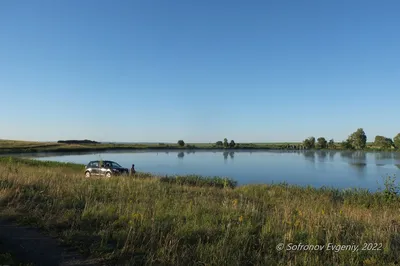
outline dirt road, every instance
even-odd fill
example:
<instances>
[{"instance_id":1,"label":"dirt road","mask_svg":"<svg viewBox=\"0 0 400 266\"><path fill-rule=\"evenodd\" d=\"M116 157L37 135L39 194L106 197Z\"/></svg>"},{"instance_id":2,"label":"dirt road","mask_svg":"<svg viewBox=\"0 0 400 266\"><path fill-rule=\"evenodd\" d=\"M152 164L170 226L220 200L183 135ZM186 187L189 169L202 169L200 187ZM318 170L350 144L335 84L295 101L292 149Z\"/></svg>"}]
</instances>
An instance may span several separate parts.
<instances>
[{"instance_id":1,"label":"dirt road","mask_svg":"<svg viewBox=\"0 0 400 266\"><path fill-rule=\"evenodd\" d=\"M60 244L60 242L54 238L45 235L37 229L21 226L12 221L4 219L0 219L0 250L2 253L9 252L18 259L18 263L30 263L34 265L49 265L53 266L60 265L64 266L81 265L110 265L98 259L91 259L85 258L76 251Z\"/></svg>"}]
</instances>

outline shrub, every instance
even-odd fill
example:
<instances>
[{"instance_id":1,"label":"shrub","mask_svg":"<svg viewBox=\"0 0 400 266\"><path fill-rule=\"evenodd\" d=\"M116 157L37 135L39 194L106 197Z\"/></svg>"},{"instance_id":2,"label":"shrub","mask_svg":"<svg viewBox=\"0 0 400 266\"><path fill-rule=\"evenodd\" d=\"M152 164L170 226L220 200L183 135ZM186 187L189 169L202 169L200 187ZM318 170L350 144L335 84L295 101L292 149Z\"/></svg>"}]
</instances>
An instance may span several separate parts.
<instances>
[{"instance_id":1,"label":"shrub","mask_svg":"<svg viewBox=\"0 0 400 266\"><path fill-rule=\"evenodd\" d=\"M391 202L392 202L399 198L398 197L400 191L400 187L397 183L396 185L396 176L394 175L393 177L389 176L386 177L384 181L384 190L380 189L386 201Z\"/></svg>"}]
</instances>

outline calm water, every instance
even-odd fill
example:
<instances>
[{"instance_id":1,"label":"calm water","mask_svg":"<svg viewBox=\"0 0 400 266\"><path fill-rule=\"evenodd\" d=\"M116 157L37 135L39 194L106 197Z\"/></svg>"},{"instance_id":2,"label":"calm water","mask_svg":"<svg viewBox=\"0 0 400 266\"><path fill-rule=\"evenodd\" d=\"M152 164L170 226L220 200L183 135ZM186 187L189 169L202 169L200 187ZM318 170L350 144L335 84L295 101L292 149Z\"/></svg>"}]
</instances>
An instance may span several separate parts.
<instances>
[{"instance_id":1,"label":"calm water","mask_svg":"<svg viewBox=\"0 0 400 266\"><path fill-rule=\"evenodd\" d=\"M134 163L137 171L149 172L162 175L187 174L196 174L206 176L224 176L236 179L240 184L259 183L276 183L285 182L304 186L309 185L317 187L325 186L341 188L348 188L352 187L365 188L375 191L378 187L383 185L383 178L388 175L400 174L400 153L379 152L319 151L237 151L233 152L211 151L200 151L180 152L174 151L164 152L145 152L141 151L125 152L110 152L85 154L48 156L36 158L40 160L51 160L65 162L72 162L86 164L90 161L99 159L115 161L128 168Z\"/></svg>"}]
</instances>

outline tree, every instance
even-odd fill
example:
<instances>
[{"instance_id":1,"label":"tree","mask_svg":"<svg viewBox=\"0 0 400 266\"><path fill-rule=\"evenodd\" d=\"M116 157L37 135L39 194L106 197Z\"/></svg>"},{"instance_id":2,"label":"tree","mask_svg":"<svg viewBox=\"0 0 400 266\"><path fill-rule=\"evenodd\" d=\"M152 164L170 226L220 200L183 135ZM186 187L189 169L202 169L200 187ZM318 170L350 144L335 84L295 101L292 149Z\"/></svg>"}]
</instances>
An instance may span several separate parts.
<instances>
[{"instance_id":1,"label":"tree","mask_svg":"<svg viewBox=\"0 0 400 266\"><path fill-rule=\"evenodd\" d=\"M336 147L334 140L335 139L330 139L328 144L328 148L333 149L337 148Z\"/></svg>"},{"instance_id":2,"label":"tree","mask_svg":"<svg viewBox=\"0 0 400 266\"><path fill-rule=\"evenodd\" d=\"M216 144L216 146L223 146L223 142L221 141L217 141Z\"/></svg>"},{"instance_id":3,"label":"tree","mask_svg":"<svg viewBox=\"0 0 400 266\"><path fill-rule=\"evenodd\" d=\"M343 150L344 149L353 149L353 147L348 139L344 141L342 141L341 145Z\"/></svg>"},{"instance_id":4,"label":"tree","mask_svg":"<svg viewBox=\"0 0 400 266\"><path fill-rule=\"evenodd\" d=\"M306 149L311 149L315 148L315 139L314 137L311 137L307 138L307 139L303 141L303 144Z\"/></svg>"},{"instance_id":5,"label":"tree","mask_svg":"<svg viewBox=\"0 0 400 266\"><path fill-rule=\"evenodd\" d=\"M303 145L305 149L310 149L311 145L309 139L305 139L303 142Z\"/></svg>"},{"instance_id":6,"label":"tree","mask_svg":"<svg viewBox=\"0 0 400 266\"><path fill-rule=\"evenodd\" d=\"M398 133L393 139L394 145L397 149L400 149L400 133Z\"/></svg>"},{"instance_id":7,"label":"tree","mask_svg":"<svg viewBox=\"0 0 400 266\"><path fill-rule=\"evenodd\" d=\"M315 137L310 137L309 139L311 144L311 148L315 148L315 141L316 143Z\"/></svg>"},{"instance_id":8,"label":"tree","mask_svg":"<svg viewBox=\"0 0 400 266\"><path fill-rule=\"evenodd\" d=\"M361 150L365 148L366 147L367 137L363 129L361 128L358 129L348 137L348 141L354 149Z\"/></svg>"},{"instance_id":9,"label":"tree","mask_svg":"<svg viewBox=\"0 0 400 266\"><path fill-rule=\"evenodd\" d=\"M224 138L223 145L226 149L228 146L228 142L227 138Z\"/></svg>"},{"instance_id":10,"label":"tree","mask_svg":"<svg viewBox=\"0 0 400 266\"><path fill-rule=\"evenodd\" d=\"M180 140L177 142L180 147L183 147L185 144L186 143L182 140Z\"/></svg>"},{"instance_id":11,"label":"tree","mask_svg":"<svg viewBox=\"0 0 400 266\"><path fill-rule=\"evenodd\" d=\"M317 147L320 149L326 149L328 145L328 144L327 140L323 137L321 137L317 139Z\"/></svg>"},{"instance_id":12,"label":"tree","mask_svg":"<svg viewBox=\"0 0 400 266\"><path fill-rule=\"evenodd\" d=\"M236 144L234 141L235 140L231 140L229 144L230 149L231 148L234 148Z\"/></svg>"},{"instance_id":13,"label":"tree","mask_svg":"<svg viewBox=\"0 0 400 266\"><path fill-rule=\"evenodd\" d=\"M381 149L389 149L393 146L393 142L392 139L382 136L378 135L375 138L374 142L374 146L376 146Z\"/></svg>"}]
</instances>

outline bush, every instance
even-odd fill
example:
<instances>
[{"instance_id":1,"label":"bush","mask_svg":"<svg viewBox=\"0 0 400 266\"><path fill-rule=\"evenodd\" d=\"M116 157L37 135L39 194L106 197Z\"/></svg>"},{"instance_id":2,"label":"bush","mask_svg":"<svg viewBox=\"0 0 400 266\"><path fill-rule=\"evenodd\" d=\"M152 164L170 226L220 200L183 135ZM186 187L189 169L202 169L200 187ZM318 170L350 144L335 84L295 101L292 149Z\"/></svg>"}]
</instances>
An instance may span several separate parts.
<instances>
[{"instance_id":1,"label":"bush","mask_svg":"<svg viewBox=\"0 0 400 266\"><path fill-rule=\"evenodd\" d=\"M387 176L384 181L384 190L380 189L386 201L391 202L392 202L397 199L400 191L400 187L397 183L396 185L396 176L390 177L392 176Z\"/></svg>"}]
</instances>

